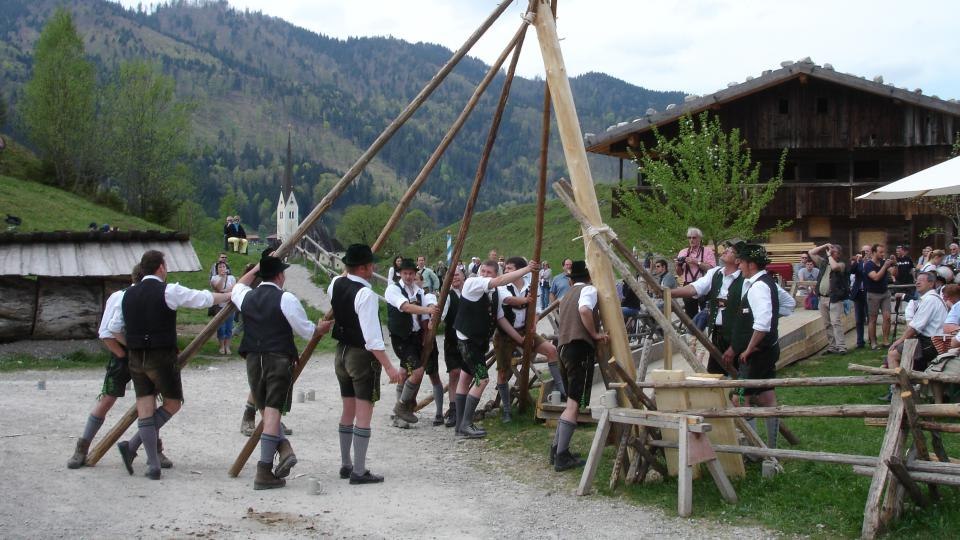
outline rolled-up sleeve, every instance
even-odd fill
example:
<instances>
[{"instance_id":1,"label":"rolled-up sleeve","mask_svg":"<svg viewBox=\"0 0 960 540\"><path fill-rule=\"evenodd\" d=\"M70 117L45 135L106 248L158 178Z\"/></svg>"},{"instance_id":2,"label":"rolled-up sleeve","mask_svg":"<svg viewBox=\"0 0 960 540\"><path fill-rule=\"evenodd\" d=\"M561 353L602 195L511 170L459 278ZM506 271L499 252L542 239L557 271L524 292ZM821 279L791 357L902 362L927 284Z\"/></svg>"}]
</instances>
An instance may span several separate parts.
<instances>
[{"instance_id":1,"label":"rolled-up sleeve","mask_svg":"<svg viewBox=\"0 0 960 540\"><path fill-rule=\"evenodd\" d=\"M235 306L237 310L241 310L242 303L246 296L252 289L248 285L241 283L237 283L233 288L231 292L231 301Z\"/></svg>"},{"instance_id":2,"label":"rolled-up sleeve","mask_svg":"<svg viewBox=\"0 0 960 540\"><path fill-rule=\"evenodd\" d=\"M771 328L772 316L772 305L770 293L770 288L765 283L754 282L747 292L748 301L753 314L754 322L752 327L754 331L765 332L769 332Z\"/></svg>"},{"instance_id":3,"label":"rolled-up sleeve","mask_svg":"<svg viewBox=\"0 0 960 540\"><path fill-rule=\"evenodd\" d=\"M214 304L214 299L211 291L205 290L198 290L192 289L182 286L178 283L167 284L165 290L165 302L170 309L175 310L180 307L197 308L205 308L210 307Z\"/></svg>"},{"instance_id":4,"label":"rolled-up sleeve","mask_svg":"<svg viewBox=\"0 0 960 540\"><path fill-rule=\"evenodd\" d=\"M125 325L122 307L122 300L121 305L115 310L107 326L107 330L114 335L122 334L125 329ZM113 337L112 335L107 337Z\"/></svg>"},{"instance_id":5,"label":"rolled-up sleeve","mask_svg":"<svg viewBox=\"0 0 960 540\"><path fill-rule=\"evenodd\" d=\"M317 327L313 322L309 320L302 305L295 295L289 292L284 292L281 297L281 310L294 332L301 337L305 339L311 339Z\"/></svg>"}]
</instances>

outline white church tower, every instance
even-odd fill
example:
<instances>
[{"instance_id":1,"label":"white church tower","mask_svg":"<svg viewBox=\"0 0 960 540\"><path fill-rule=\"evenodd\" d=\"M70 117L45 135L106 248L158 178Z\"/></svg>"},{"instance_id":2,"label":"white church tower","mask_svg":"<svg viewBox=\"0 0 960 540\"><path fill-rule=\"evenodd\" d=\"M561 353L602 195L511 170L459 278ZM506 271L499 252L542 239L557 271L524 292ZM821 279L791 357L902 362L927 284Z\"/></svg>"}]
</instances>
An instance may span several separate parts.
<instances>
[{"instance_id":1,"label":"white church tower","mask_svg":"<svg viewBox=\"0 0 960 540\"><path fill-rule=\"evenodd\" d=\"M285 171L282 183L281 192L277 208L277 240L281 243L292 235L299 225L299 208L294 194L292 188L292 155L291 146L290 133L288 130L288 139L286 163Z\"/></svg>"}]
</instances>

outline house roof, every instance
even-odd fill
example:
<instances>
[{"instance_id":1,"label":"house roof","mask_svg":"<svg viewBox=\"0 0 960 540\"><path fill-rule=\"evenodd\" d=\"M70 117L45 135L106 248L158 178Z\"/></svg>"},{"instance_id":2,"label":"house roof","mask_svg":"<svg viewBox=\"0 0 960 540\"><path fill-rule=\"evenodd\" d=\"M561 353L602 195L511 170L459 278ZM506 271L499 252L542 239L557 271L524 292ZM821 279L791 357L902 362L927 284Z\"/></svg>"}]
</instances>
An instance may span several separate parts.
<instances>
[{"instance_id":1,"label":"house roof","mask_svg":"<svg viewBox=\"0 0 960 540\"><path fill-rule=\"evenodd\" d=\"M911 90L884 83L882 77L878 76L871 80L856 75L838 72L829 64L817 65L808 57L797 62L783 61L780 69L764 71L759 77L749 77L742 83L731 82L723 89L711 94L702 96L688 95L682 104L669 104L663 112L648 108L643 116L628 122L622 122L608 127L603 134L584 133L584 143L588 151L598 153L608 153L611 145L625 139L632 134L642 133L672 122L686 114L696 115L701 112L800 77L809 77L838 84L940 112L960 116L960 103L955 99L945 100L938 97L925 95L920 88Z\"/></svg>"},{"instance_id":2,"label":"house roof","mask_svg":"<svg viewBox=\"0 0 960 540\"><path fill-rule=\"evenodd\" d=\"M148 231L86 232L56 231L50 232L16 233L0 233L0 275L63 277L96 277L127 276L146 250L154 249L164 252L168 272L196 271L201 270L201 265L187 234L175 232Z\"/></svg>"}]
</instances>

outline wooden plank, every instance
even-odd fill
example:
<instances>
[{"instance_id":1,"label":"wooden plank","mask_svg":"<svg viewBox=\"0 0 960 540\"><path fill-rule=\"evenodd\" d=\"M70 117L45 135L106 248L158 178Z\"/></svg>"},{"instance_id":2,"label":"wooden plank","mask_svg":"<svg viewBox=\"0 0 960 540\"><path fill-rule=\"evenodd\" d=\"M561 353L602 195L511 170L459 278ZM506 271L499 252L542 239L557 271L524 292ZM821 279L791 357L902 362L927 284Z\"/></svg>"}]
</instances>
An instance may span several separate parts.
<instances>
[{"instance_id":1,"label":"wooden plank","mask_svg":"<svg viewBox=\"0 0 960 540\"><path fill-rule=\"evenodd\" d=\"M682 389L665 389L656 391L655 396L659 412L666 412L689 411L690 407L686 391ZM681 370L654 370L651 374L652 381L681 381L686 379L686 374ZM668 472L669 476L677 476L679 470L678 461L678 451L668 448L665 452ZM661 433L663 441L678 442L678 432L671 430L667 430Z\"/></svg>"},{"instance_id":2,"label":"wooden plank","mask_svg":"<svg viewBox=\"0 0 960 540\"><path fill-rule=\"evenodd\" d=\"M619 427L621 432L609 481L609 489L613 491L620 479L627 452L627 441L630 436L631 426L627 425L623 425Z\"/></svg>"},{"instance_id":3,"label":"wooden plank","mask_svg":"<svg viewBox=\"0 0 960 540\"><path fill-rule=\"evenodd\" d=\"M689 439L690 435L685 422L677 422L679 443L678 454L678 514L683 517L689 516L692 512L692 485L694 472L700 469L689 465Z\"/></svg>"},{"instance_id":4,"label":"wooden plank","mask_svg":"<svg viewBox=\"0 0 960 540\"><path fill-rule=\"evenodd\" d=\"M730 406L725 390L720 388L699 388L686 390L689 407L697 409L708 408L722 409ZM717 418L710 422L713 429L708 435L710 442L715 445L717 444L734 445L738 444L738 435L733 418ZM746 472L742 456L734 454L724 454L719 457L723 470L732 478L745 478ZM686 379L688 381L702 381L707 379L698 376Z\"/></svg>"},{"instance_id":5,"label":"wooden plank","mask_svg":"<svg viewBox=\"0 0 960 540\"><path fill-rule=\"evenodd\" d=\"M739 501L735 490L728 478L719 460L714 459L706 462L706 466L719 490L721 494L728 503L735 504Z\"/></svg>"},{"instance_id":6,"label":"wooden plank","mask_svg":"<svg viewBox=\"0 0 960 540\"><path fill-rule=\"evenodd\" d=\"M601 415L595 433L587 460L576 493L580 496L590 493L600 459L602 455L606 439L609 434L611 424L606 408Z\"/></svg>"},{"instance_id":7,"label":"wooden plank","mask_svg":"<svg viewBox=\"0 0 960 540\"><path fill-rule=\"evenodd\" d=\"M919 487L909 473L899 457L894 456L887 460L887 464L893 474L918 506L925 507L929 506L929 502L923 495ZM936 485L931 483L930 486Z\"/></svg>"}]
</instances>

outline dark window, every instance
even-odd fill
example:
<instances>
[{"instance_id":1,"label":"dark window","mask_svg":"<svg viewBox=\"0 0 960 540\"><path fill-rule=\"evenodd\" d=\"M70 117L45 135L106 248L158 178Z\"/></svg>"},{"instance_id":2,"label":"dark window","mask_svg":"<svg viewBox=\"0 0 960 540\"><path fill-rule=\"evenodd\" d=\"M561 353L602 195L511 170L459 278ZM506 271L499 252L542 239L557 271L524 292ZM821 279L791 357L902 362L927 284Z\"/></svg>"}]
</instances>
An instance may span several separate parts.
<instances>
[{"instance_id":1,"label":"dark window","mask_svg":"<svg viewBox=\"0 0 960 540\"><path fill-rule=\"evenodd\" d=\"M786 99L780 99L779 101L779 105L778 109L780 114L788 114L789 112L789 101Z\"/></svg>"},{"instance_id":2,"label":"dark window","mask_svg":"<svg viewBox=\"0 0 960 540\"><path fill-rule=\"evenodd\" d=\"M828 114L828 102L827 98L821 98L817 98L816 105L816 110L817 114Z\"/></svg>"},{"instance_id":3,"label":"dark window","mask_svg":"<svg viewBox=\"0 0 960 540\"><path fill-rule=\"evenodd\" d=\"M854 162L854 179L860 180L861 179L878 179L880 176L879 172L880 170L880 164L878 160L873 160L869 161L858 161Z\"/></svg>"},{"instance_id":4,"label":"dark window","mask_svg":"<svg viewBox=\"0 0 960 540\"><path fill-rule=\"evenodd\" d=\"M815 169L815 179L820 180L837 180L837 167L835 163L817 163Z\"/></svg>"},{"instance_id":5,"label":"dark window","mask_svg":"<svg viewBox=\"0 0 960 540\"><path fill-rule=\"evenodd\" d=\"M785 165L783 175L783 179L792 181L796 179L796 170L797 168L796 163L790 162L786 162Z\"/></svg>"}]
</instances>

